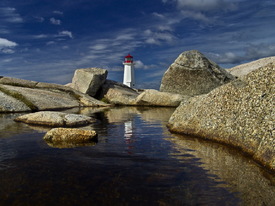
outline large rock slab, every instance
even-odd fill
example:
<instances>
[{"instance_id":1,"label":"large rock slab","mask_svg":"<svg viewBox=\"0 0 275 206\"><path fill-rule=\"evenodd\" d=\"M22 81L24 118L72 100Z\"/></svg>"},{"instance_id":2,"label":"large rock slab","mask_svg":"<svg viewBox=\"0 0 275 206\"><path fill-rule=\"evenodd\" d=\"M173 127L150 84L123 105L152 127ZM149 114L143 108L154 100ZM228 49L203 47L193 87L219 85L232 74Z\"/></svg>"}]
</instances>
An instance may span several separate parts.
<instances>
[{"instance_id":1,"label":"large rock slab","mask_svg":"<svg viewBox=\"0 0 275 206\"><path fill-rule=\"evenodd\" d=\"M176 93L189 96L193 96L207 93L217 87L229 82L231 80L235 78L225 70L220 67L215 63L208 59L202 54L195 50L191 51L187 51L182 53L168 69L163 76L160 88L160 91L165 92Z\"/></svg>"},{"instance_id":2,"label":"large rock slab","mask_svg":"<svg viewBox=\"0 0 275 206\"><path fill-rule=\"evenodd\" d=\"M81 126L89 124L96 121L92 118L84 115L73 114L69 114L61 112L43 111L45 112L39 112L27 114L15 118L15 121L19 122L23 122L28 124L39 125L55 127L59 127L61 126L68 127Z\"/></svg>"},{"instance_id":3,"label":"large rock slab","mask_svg":"<svg viewBox=\"0 0 275 206\"><path fill-rule=\"evenodd\" d=\"M101 93L99 96L100 99L102 99L107 102L116 105L136 105L135 100L136 102L136 99L139 94L137 91L123 84L110 80L106 80L101 89Z\"/></svg>"},{"instance_id":4,"label":"large rock slab","mask_svg":"<svg viewBox=\"0 0 275 206\"><path fill-rule=\"evenodd\" d=\"M63 92L54 92L47 90L31 88L22 87L18 87L6 85L5 84L4 88L13 93L21 96L27 101L37 108L33 110L41 110L56 109L67 108L78 107L79 105L79 101L71 96L69 93Z\"/></svg>"},{"instance_id":5,"label":"large rock slab","mask_svg":"<svg viewBox=\"0 0 275 206\"><path fill-rule=\"evenodd\" d=\"M31 110L27 105L20 101L12 97L5 94L6 93L1 92L1 84L0 87L0 112L18 112L27 111L31 111Z\"/></svg>"},{"instance_id":6,"label":"large rock slab","mask_svg":"<svg viewBox=\"0 0 275 206\"><path fill-rule=\"evenodd\" d=\"M165 92L160 92L156 90L150 89L143 91L138 97L137 97L135 102L137 105L148 106L164 106L175 107L179 106L179 105L184 98L182 95ZM188 98L190 97L185 97Z\"/></svg>"},{"instance_id":7,"label":"large rock slab","mask_svg":"<svg viewBox=\"0 0 275 206\"><path fill-rule=\"evenodd\" d=\"M274 99L275 89L275 63L271 63L263 67L256 69L245 76L220 87L204 95L192 98L189 103L181 104L172 115L169 121L168 127L172 132L181 133L198 136L209 139L232 145L241 149L247 153L253 156L253 158L272 170L275 170L275 109L275 103Z\"/></svg>"},{"instance_id":8,"label":"large rock slab","mask_svg":"<svg viewBox=\"0 0 275 206\"><path fill-rule=\"evenodd\" d=\"M1 97L0 108L0 112L10 112L33 111L48 110L59 109L63 109L75 107L89 107L108 106L107 104L96 99L73 89L62 85L46 83L38 82L7 77L2 77L0 80L0 93Z\"/></svg>"},{"instance_id":9,"label":"large rock slab","mask_svg":"<svg viewBox=\"0 0 275 206\"><path fill-rule=\"evenodd\" d=\"M105 81L107 77L108 71L104 69L96 68L88 68L84 69L78 69L75 71L71 87L83 93L85 93L91 96L95 96L97 92L101 86Z\"/></svg>"},{"instance_id":10,"label":"large rock slab","mask_svg":"<svg viewBox=\"0 0 275 206\"><path fill-rule=\"evenodd\" d=\"M236 66L227 70L229 72L233 75L239 77L241 77L248 74L248 73L266 65L270 63L275 62L275 56L271 57L269 57L260 59L255 61L250 62Z\"/></svg>"},{"instance_id":11,"label":"large rock slab","mask_svg":"<svg viewBox=\"0 0 275 206\"><path fill-rule=\"evenodd\" d=\"M53 143L51 144L55 147L59 147L63 148L65 147L80 146L77 144L80 144L92 142L97 142L97 134L95 131L91 130L87 130L71 128L54 128L47 132L43 138L46 142Z\"/></svg>"}]
</instances>

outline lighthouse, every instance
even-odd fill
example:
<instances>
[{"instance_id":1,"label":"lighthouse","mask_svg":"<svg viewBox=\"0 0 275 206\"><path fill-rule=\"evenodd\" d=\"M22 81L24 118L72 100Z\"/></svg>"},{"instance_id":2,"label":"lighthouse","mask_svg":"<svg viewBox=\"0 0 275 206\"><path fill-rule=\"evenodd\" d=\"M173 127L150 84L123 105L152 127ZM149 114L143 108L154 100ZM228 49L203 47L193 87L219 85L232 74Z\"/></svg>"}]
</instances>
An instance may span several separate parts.
<instances>
[{"instance_id":1,"label":"lighthouse","mask_svg":"<svg viewBox=\"0 0 275 206\"><path fill-rule=\"evenodd\" d=\"M123 84L128 85L126 86L133 88L131 87L135 86L135 81L134 68L133 55L132 57L129 53L126 57L125 55L125 59L123 63L124 67L124 73Z\"/></svg>"}]
</instances>

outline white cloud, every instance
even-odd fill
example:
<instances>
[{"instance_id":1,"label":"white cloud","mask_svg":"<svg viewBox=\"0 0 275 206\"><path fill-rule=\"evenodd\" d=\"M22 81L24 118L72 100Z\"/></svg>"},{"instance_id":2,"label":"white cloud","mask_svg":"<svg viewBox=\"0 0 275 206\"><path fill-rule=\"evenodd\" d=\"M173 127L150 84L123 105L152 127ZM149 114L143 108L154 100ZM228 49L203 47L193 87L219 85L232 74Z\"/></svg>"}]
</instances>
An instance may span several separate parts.
<instances>
[{"instance_id":1,"label":"white cloud","mask_svg":"<svg viewBox=\"0 0 275 206\"><path fill-rule=\"evenodd\" d=\"M186 10L185 10L181 12L185 18L189 18L193 19L207 23L209 23L213 21L204 14L201 12L197 12Z\"/></svg>"},{"instance_id":2,"label":"white cloud","mask_svg":"<svg viewBox=\"0 0 275 206\"><path fill-rule=\"evenodd\" d=\"M144 31L145 42L149 44L153 44L160 45L164 43L172 43L177 39L171 32L167 31L160 31L162 30L157 31L153 31L149 29L148 29Z\"/></svg>"},{"instance_id":3,"label":"white cloud","mask_svg":"<svg viewBox=\"0 0 275 206\"><path fill-rule=\"evenodd\" d=\"M105 50L108 46L108 45L101 43L97 43L99 44L96 44L92 46L90 46L90 49L98 51Z\"/></svg>"},{"instance_id":4,"label":"white cloud","mask_svg":"<svg viewBox=\"0 0 275 206\"><path fill-rule=\"evenodd\" d=\"M0 28L0 34L6 34L10 33L10 31L4 28Z\"/></svg>"},{"instance_id":5,"label":"white cloud","mask_svg":"<svg viewBox=\"0 0 275 206\"><path fill-rule=\"evenodd\" d=\"M222 10L232 10L236 9L236 5L231 1L221 0L163 0L164 3L171 3L175 2L179 10L180 9L188 10L203 11Z\"/></svg>"},{"instance_id":6,"label":"white cloud","mask_svg":"<svg viewBox=\"0 0 275 206\"><path fill-rule=\"evenodd\" d=\"M149 69L154 68L157 66L155 65L146 65L140 60L136 60L134 61L135 65L134 67L137 69L142 69L146 70Z\"/></svg>"},{"instance_id":7,"label":"white cloud","mask_svg":"<svg viewBox=\"0 0 275 206\"><path fill-rule=\"evenodd\" d=\"M51 25L52 24L57 25L61 25L61 20L57 19L56 19L54 17L50 18Z\"/></svg>"},{"instance_id":8,"label":"white cloud","mask_svg":"<svg viewBox=\"0 0 275 206\"><path fill-rule=\"evenodd\" d=\"M56 43L55 41L49 41L45 44L48 45L52 45Z\"/></svg>"},{"instance_id":9,"label":"white cloud","mask_svg":"<svg viewBox=\"0 0 275 206\"><path fill-rule=\"evenodd\" d=\"M17 43L13 42L3 38L0 38L0 48L9 47L13 47L17 46Z\"/></svg>"},{"instance_id":10,"label":"white cloud","mask_svg":"<svg viewBox=\"0 0 275 206\"><path fill-rule=\"evenodd\" d=\"M67 37L73 38L73 35L71 31L60 31L62 32L58 32L60 33L56 36L60 37L69 36Z\"/></svg>"},{"instance_id":11,"label":"white cloud","mask_svg":"<svg viewBox=\"0 0 275 206\"><path fill-rule=\"evenodd\" d=\"M44 22L45 20L45 18L43 17L34 16L33 18L38 22Z\"/></svg>"},{"instance_id":12,"label":"white cloud","mask_svg":"<svg viewBox=\"0 0 275 206\"><path fill-rule=\"evenodd\" d=\"M225 0L166 0L162 2L165 3L175 4L176 7L178 11L178 15L174 19L172 14L168 19L175 21L176 20L178 21L171 24L179 23L182 19L190 18L188 19L193 19L202 23L208 23L206 24L213 23L217 23L217 13L225 12L230 11L238 9L237 8L235 1ZM159 16L160 19L161 15L156 15L155 13L155 16ZM167 18L165 21L168 22Z\"/></svg>"},{"instance_id":13,"label":"white cloud","mask_svg":"<svg viewBox=\"0 0 275 206\"><path fill-rule=\"evenodd\" d=\"M0 8L0 18L6 22L11 23L19 23L23 22L23 20L21 16L17 13L15 8L7 7L4 7Z\"/></svg>"},{"instance_id":14,"label":"white cloud","mask_svg":"<svg viewBox=\"0 0 275 206\"><path fill-rule=\"evenodd\" d=\"M52 12L55 14L62 15L63 15L63 12L61 11L56 10Z\"/></svg>"},{"instance_id":15,"label":"white cloud","mask_svg":"<svg viewBox=\"0 0 275 206\"><path fill-rule=\"evenodd\" d=\"M48 35L44 34L39 34L41 35L34 35L33 38L37 39L41 39L48 38Z\"/></svg>"},{"instance_id":16,"label":"white cloud","mask_svg":"<svg viewBox=\"0 0 275 206\"><path fill-rule=\"evenodd\" d=\"M251 44L247 46L243 52L237 51L239 52L231 52L233 51L225 52L220 54L216 54L210 53L209 56L212 59L216 62L220 64L238 64L259 59L262 58L271 56L275 56L275 44L267 44L261 43L259 44Z\"/></svg>"},{"instance_id":17,"label":"white cloud","mask_svg":"<svg viewBox=\"0 0 275 206\"><path fill-rule=\"evenodd\" d=\"M10 54L15 52L12 48L18 45L16 44L18 43L13 42L3 38L0 38L0 53L3 53Z\"/></svg>"}]
</instances>

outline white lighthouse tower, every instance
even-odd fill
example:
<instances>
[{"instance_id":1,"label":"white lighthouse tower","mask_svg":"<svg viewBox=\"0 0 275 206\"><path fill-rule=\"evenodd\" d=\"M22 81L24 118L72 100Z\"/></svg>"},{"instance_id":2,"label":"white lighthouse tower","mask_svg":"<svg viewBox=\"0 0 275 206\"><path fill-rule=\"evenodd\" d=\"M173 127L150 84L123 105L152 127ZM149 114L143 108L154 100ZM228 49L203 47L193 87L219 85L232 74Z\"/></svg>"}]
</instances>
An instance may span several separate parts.
<instances>
[{"instance_id":1,"label":"white lighthouse tower","mask_svg":"<svg viewBox=\"0 0 275 206\"><path fill-rule=\"evenodd\" d=\"M129 53L126 57L125 55L125 59L123 63L124 67L124 73L123 84L128 85L126 86L133 88L131 87L135 86L135 81L134 68L133 55L132 57Z\"/></svg>"}]
</instances>

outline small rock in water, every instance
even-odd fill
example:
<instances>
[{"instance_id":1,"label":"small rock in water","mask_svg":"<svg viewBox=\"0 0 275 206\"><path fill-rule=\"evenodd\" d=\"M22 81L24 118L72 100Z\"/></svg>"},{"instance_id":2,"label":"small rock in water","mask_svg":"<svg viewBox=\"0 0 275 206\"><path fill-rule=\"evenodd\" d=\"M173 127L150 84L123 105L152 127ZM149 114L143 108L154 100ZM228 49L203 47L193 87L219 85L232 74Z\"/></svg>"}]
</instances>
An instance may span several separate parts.
<instances>
[{"instance_id":1,"label":"small rock in water","mask_svg":"<svg viewBox=\"0 0 275 206\"><path fill-rule=\"evenodd\" d=\"M95 131L91 130L87 130L72 128L56 128L52 129L46 133L43 139L49 142L57 142L78 143L82 143L94 141L95 143L97 140L97 134Z\"/></svg>"},{"instance_id":2,"label":"small rock in water","mask_svg":"<svg viewBox=\"0 0 275 206\"><path fill-rule=\"evenodd\" d=\"M75 114L69 114L61 112L43 111L44 112L40 112L32 113L20 116L15 119L15 121L27 123L27 124L40 125L56 127L64 126L67 127L80 126L89 124L95 121L94 119L88 116Z\"/></svg>"}]
</instances>

